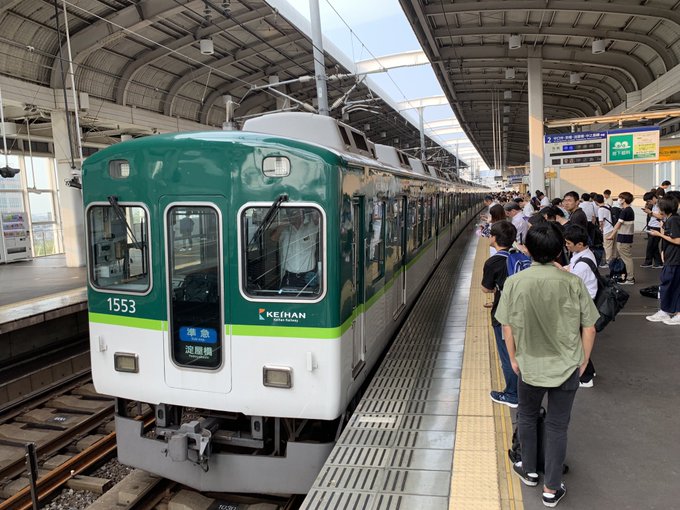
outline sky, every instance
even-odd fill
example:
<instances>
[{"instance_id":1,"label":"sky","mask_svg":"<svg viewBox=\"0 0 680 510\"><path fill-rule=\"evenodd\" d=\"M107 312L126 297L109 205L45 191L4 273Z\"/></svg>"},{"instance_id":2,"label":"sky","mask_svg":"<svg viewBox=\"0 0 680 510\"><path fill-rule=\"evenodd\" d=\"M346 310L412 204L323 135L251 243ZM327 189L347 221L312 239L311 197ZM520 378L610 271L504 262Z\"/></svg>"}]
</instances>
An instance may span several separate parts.
<instances>
[{"instance_id":1,"label":"sky","mask_svg":"<svg viewBox=\"0 0 680 510\"><path fill-rule=\"evenodd\" d=\"M416 37L397 0L319 0L321 23L323 34L354 62L410 51L422 50ZM396 103L426 97L443 95L443 91L430 65L392 69L385 73L374 73L369 76ZM424 115L427 130L427 123L446 119L456 120L449 105L425 108ZM309 0L287 0L296 10L309 20ZM435 137L440 143L457 135L443 135ZM413 110L408 116L417 126L417 114ZM469 162L471 158L461 152L461 159ZM481 169L487 169L486 165L482 163Z\"/></svg>"}]
</instances>

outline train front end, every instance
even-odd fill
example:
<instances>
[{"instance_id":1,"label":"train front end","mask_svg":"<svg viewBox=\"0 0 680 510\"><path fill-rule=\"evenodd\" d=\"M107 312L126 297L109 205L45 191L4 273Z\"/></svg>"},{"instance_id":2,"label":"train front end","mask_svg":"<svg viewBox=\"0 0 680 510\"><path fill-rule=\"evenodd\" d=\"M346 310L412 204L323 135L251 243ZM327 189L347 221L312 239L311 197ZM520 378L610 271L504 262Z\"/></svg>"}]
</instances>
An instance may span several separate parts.
<instances>
[{"instance_id":1,"label":"train front end","mask_svg":"<svg viewBox=\"0 0 680 510\"><path fill-rule=\"evenodd\" d=\"M165 135L118 144L87 159L83 174L88 252L90 337L93 380L98 391L117 397L116 424L119 460L201 490L288 493L306 493L332 447L341 415L347 404L343 388L346 370L337 297L328 282L338 278L330 253L338 253L338 235L332 231L337 213L337 161L326 151L251 134L217 132ZM155 416L155 426L148 432L130 402L149 403Z\"/></svg>"}]
</instances>

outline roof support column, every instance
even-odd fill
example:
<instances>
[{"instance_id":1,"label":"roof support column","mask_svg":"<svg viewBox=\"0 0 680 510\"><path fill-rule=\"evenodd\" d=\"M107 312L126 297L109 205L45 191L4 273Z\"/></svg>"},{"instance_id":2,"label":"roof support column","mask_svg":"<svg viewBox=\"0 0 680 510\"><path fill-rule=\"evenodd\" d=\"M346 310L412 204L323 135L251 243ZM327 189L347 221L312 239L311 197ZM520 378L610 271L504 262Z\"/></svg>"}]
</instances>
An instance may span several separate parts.
<instances>
[{"instance_id":1,"label":"roof support column","mask_svg":"<svg viewBox=\"0 0 680 510\"><path fill-rule=\"evenodd\" d=\"M426 147L425 143L424 120L424 108L422 107L417 108L419 119L420 142L421 152L421 161L426 161Z\"/></svg>"},{"instance_id":2,"label":"roof support column","mask_svg":"<svg viewBox=\"0 0 680 510\"><path fill-rule=\"evenodd\" d=\"M73 115L63 110L51 111L51 116L55 157L60 190L59 197L60 216L62 224L64 248L67 267L81 267L85 265L86 258L85 251L85 232L82 194L80 189L65 186L64 182L72 179L75 172L79 173L79 170L74 170L71 166L72 159L78 161L78 156L74 154L75 150L68 135L68 122L74 123Z\"/></svg>"},{"instance_id":3,"label":"roof support column","mask_svg":"<svg viewBox=\"0 0 680 510\"><path fill-rule=\"evenodd\" d=\"M543 94L542 71L542 58L538 57L530 57L527 59L528 67L528 96L530 168L529 179L531 192L544 189L544 140L543 117Z\"/></svg>"}]
</instances>

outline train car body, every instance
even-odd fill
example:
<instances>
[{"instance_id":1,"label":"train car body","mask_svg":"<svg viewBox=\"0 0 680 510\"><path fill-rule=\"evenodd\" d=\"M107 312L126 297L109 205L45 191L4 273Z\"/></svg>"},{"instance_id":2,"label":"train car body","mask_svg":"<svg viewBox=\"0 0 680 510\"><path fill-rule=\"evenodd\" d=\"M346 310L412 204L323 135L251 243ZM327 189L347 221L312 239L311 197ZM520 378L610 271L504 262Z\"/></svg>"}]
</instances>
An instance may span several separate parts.
<instances>
[{"instance_id":1,"label":"train car body","mask_svg":"<svg viewBox=\"0 0 680 510\"><path fill-rule=\"evenodd\" d=\"M87 158L82 173L88 239L89 311L93 381L98 391L117 397L116 426L120 461L202 490L285 493L306 493L331 449L354 398L444 252L480 207L482 189L382 163L361 134L331 119L307 114L275 114L250 123L251 132L214 132L160 135L118 144ZM127 411L130 400L151 405L156 413L156 428L150 433Z\"/></svg>"}]
</instances>

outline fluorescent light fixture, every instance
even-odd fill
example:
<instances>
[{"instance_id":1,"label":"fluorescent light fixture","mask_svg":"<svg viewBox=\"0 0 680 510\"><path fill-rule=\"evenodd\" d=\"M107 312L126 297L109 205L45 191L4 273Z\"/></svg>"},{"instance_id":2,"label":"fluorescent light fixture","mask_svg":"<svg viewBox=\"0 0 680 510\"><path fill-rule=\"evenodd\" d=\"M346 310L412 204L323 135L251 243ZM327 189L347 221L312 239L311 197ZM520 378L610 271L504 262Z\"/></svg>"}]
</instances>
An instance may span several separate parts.
<instances>
[{"instance_id":1,"label":"fluorescent light fixture","mask_svg":"<svg viewBox=\"0 0 680 510\"><path fill-rule=\"evenodd\" d=\"M514 68L506 68L505 71L505 78L508 79L514 79L516 75L516 72Z\"/></svg>"},{"instance_id":2,"label":"fluorescent light fixture","mask_svg":"<svg viewBox=\"0 0 680 510\"><path fill-rule=\"evenodd\" d=\"M508 100L512 99L512 91L508 90L505 90L503 94L503 98L506 100Z\"/></svg>"},{"instance_id":3,"label":"fluorescent light fixture","mask_svg":"<svg viewBox=\"0 0 680 510\"><path fill-rule=\"evenodd\" d=\"M581 78L579 73L575 72L571 72L569 77L570 83L571 84L578 84L581 82Z\"/></svg>"}]
</instances>

